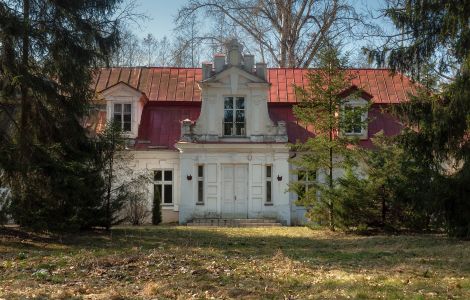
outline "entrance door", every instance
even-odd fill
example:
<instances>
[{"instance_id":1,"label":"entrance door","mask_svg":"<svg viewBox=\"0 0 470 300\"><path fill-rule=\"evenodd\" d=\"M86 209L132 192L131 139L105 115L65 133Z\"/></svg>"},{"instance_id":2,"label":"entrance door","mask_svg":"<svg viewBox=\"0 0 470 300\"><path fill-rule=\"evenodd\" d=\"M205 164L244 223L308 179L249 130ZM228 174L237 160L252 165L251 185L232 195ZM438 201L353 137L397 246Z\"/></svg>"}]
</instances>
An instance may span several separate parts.
<instances>
[{"instance_id":1,"label":"entrance door","mask_svg":"<svg viewBox=\"0 0 470 300\"><path fill-rule=\"evenodd\" d=\"M227 218L247 218L248 214L248 165L222 165L222 170L223 177L222 179L223 189L222 193L223 197L222 202L222 217Z\"/></svg>"}]
</instances>

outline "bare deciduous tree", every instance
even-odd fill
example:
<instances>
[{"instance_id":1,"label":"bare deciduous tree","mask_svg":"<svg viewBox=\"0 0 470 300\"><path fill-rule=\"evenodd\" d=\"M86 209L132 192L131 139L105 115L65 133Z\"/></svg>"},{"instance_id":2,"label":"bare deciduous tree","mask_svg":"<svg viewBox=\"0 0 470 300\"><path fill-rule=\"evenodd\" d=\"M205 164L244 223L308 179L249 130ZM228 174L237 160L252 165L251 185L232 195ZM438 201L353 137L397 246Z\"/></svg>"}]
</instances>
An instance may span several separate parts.
<instances>
[{"instance_id":1,"label":"bare deciduous tree","mask_svg":"<svg viewBox=\"0 0 470 300\"><path fill-rule=\"evenodd\" d=\"M124 66L129 67L136 66L142 64L144 56L143 50L141 46L141 42L137 36L128 29L123 29L120 39L120 45L118 49L113 53L110 59L110 66Z\"/></svg>"},{"instance_id":2,"label":"bare deciduous tree","mask_svg":"<svg viewBox=\"0 0 470 300\"><path fill-rule=\"evenodd\" d=\"M261 55L267 62L280 67L307 67L313 65L316 54L323 47L326 40L335 40L347 35L355 34L356 29L370 28L371 25L366 24L363 18L348 1L343 0L206 0L190 0L188 4L182 7L176 16L176 20L180 26L200 14L204 14L206 20L216 23L225 22L227 26L237 27L231 31L227 31L227 36L233 36L234 32L245 36L244 40L251 43L249 48ZM198 40L216 38L221 32L206 32L204 36L197 37Z\"/></svg>"},{"instance_id":3,"label":"bare deciduous tree","mask_svg":"<svg viewBox=\"0 0 470 300\"><path fill-rule=\"evenodd\" d=\"M159 44L157 40L153 35L149 33L142 41L143 52L145 53L146 64L147 66L151 66L155 64L155 55L157 51L158 47Z\"/></svg>"},{"instance_id":4,"label":"bare deciduous tree","mask_svg":"<svg viewBox=\"0 0 470 300\"><path fill-rule=\"evenodd\" d=\"M180 22L179 26L175 30L176 36L172 48L172 62L175 66L182 67L195 67L199 65L201 54L201 45L200 41L205 38L199 35L199 28L200 26L197 17L193 17Z\"/></svg>"},{"instance_id":5,"label":"bare deciduous tree","mask_svg":"<svg viewBox=\"0 0 470 300\"><path fill-rule=\"evenodd\" d=\"M171 44L169 39L165 36L159 40L158 44L158 48L156 52L156 59L155 64L159 66L167 66L170 64L171 60Z\"/></svg>"}]
</instances>

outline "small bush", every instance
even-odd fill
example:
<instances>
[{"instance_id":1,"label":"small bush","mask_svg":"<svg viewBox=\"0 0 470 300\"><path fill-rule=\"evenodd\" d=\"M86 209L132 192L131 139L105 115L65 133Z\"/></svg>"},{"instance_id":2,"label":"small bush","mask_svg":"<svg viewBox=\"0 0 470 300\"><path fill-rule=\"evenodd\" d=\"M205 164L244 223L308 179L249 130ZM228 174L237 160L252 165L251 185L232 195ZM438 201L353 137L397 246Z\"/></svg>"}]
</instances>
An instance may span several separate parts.
<instances>
[{"instance_id":1,"label":"small bush","mask_svg":"<svg viewBox=\"0 0 470 300\"><path fill-rule=\"evenodd\" d=\"M155 189L154 194L153 204L152 211L152 224L157 225L161 223L162 221L161 202L161 196L158 191L158 189Z\"/></svg>"},{"instance_id":2,"label":"small bush","mask_svg":"<svg viewBox=\"0 0 470 300\"><path fill-rule=\"evenodd\" d=\"M8 210L9 210L10 201L11 197L10 196L10 192L8 189L2 188L0 186L0 225L4 225L8 223L9 219L10 219Z\"/></svg>"}]
</instances>

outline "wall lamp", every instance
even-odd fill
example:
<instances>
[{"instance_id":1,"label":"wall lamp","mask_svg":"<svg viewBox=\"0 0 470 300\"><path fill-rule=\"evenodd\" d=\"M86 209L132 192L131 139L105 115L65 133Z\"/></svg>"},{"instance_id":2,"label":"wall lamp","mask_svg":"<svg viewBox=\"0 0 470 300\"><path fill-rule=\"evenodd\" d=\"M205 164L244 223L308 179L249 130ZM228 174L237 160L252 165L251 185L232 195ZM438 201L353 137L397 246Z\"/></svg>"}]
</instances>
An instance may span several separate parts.
<instances>
[{"instance_id":1,"label":"wall lamp","mask_svg":"<svg viewBox=\"0 0 470 300\"><path fill-rule=\"evenodd\" d=\"M192 180L192 175L188 174L190 175L187 175L187 180L190 181Z\"/></svg>"},{"instance_id":2,"label":"wall lamp","mask_svg":"<svg viewBox=\"0 0 470 300\"><path fill-rule=\"evenodd\" d=\"M278 175L277 178L278 181L282 181L282 176L280 175Z\"/></svg>"}]
</instances>

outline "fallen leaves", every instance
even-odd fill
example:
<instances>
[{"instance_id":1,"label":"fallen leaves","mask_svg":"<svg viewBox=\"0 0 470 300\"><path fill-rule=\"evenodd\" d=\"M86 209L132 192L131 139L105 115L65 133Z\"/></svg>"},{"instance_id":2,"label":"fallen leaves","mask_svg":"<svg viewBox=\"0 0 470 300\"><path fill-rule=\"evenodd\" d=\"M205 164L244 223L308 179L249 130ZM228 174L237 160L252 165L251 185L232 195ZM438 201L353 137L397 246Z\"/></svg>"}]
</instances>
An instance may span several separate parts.
<instances>
[{"instance_id":1,"label":"fallen leaves","mask_svg":"<svg viewBox=\"0 0 470 300\"><path fill-rule=\"evenodd\" d=\"M234 298L255 299L265 298L280 299L339 298L411 298L419 296L426 298L444 298L451 297L470 298L470 257L464 253L469 248L461 246L463 242L453 241L441 236L385 237L357 237L325 231L313 231L302 227L260 228L220 228L208 229L181 227L127 227L125 235L117 228L111 236L103 234L83 235L65 244L43 237L47 242L26 239L31 235L21 235L21 244L14 238L9 238L6 245L0 245L0 298L21 299L44 297L50 299L226 299Z\"/></svg>"}]
</instances>

